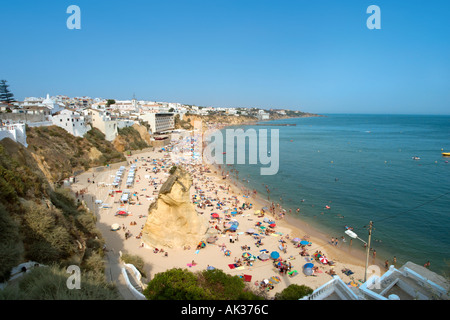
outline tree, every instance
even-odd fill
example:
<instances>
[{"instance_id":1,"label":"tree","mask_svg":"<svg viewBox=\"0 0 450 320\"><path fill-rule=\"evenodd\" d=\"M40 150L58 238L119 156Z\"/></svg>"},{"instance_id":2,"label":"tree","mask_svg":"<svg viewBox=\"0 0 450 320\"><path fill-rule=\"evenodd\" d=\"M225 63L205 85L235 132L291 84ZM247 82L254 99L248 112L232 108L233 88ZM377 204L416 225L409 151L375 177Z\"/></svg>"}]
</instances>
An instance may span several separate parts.
<instances>
[{"instance_id":1,"label":"tree","mask_svg":"<svg viewBox=\"0 0 450 320\"><path fill-rule=\"evenodd\" d=\"M117 102L113 99L107 99L106 106L107 108L111 105L116 103Z\"/></svg>"},{"instance_id":2,"label":"tree","mask_svg":"<svg viewBox=\"0 0 450 320\"><path fill-rule=\"evenodd\" d=\"M313 289L307 286L303 285L301 285L292 284L280 292L275 294L275 299L278 300L297 300L312 293Z\"/></svg>"},{"instance_id":3,"label":"tree","mask_svg":"<svg viewBox=\"0 0 450 320\"><path fill-rule=\"evenodd\" d=\"M149 283L143 294L150 300L262 300L264 298L248 289L243 280L237 276L231 276L218 269L198 271L194 273L186 269L174 268L161 273L157 273Z\"/></svg>"},{"instance_id":4,"label":"tree","mask_svg":"<svg viewBox=\"0 0 450 320\"><path fill-rule=\"evenodd\" d=\"M5 84L8 82L5 80L0 80L0 101L2 101L8 103L15 101L13 98L14 95L11 93L9 89L8 90L9 85Z\"/></svg>"}]
</instances>

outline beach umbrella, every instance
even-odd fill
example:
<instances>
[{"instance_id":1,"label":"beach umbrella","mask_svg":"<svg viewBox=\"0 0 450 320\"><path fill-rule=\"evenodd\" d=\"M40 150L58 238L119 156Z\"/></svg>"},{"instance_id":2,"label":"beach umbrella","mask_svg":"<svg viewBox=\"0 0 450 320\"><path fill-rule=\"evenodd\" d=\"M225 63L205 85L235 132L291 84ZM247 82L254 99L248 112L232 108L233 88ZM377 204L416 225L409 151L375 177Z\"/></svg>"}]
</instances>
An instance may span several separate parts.
<instances>
[{"instance_id":1,"label":"beach umbrella","mask_svg":"<svg viewBox=\"0 0 450 320\"><path fill-rule=\"evenodd\" d=\"M211 216L213 218L219 218L219 214L215 213L212 213Z\"/></svg>"},{"instance_id":2,"label":"beach umbrella","mask_svg":"<svg viewBox=\"0 0 450 320\"><path fill-rule=\"evenodd\" d=\"M263 222L264 222L268 223L269 221L269 220L266 216L264 219L263 217Z\"/></svg>"},{"instance_id":3,"label":"beach umbrella","mask_svg":"<svg viewBox=\"0 0 450 320\"><path fill-rule=\"evenodd\" d=\"M215 243L217 240L217 238L215 237L208 237L207 240L208 243Z\"/></svg>"},{"instance_id":4,"label":"beach umbrella","mask_svg":"<svg viewBox=\"0 0 450 320\"><path fill-rule=\"evenodd\" d=\"M315 266L314 265L313 263L307 263L302 267L305 269L311 268Z\"/></svg>"},{"instance_id":5,"label":"beach umbrella","mask_svg":"<svg viewBox=\"0 0 450 320\"><path fill-rule=\"evenodd\" d=\"M111 230L114 231L119 230L120 229L120 225L116 223L117 224L113 224L111 227Z\"/></svg>"},{"instance_id":6,"label":"beach umbrella","mask_svg":"<svg viewBox=\"0 0 450 320\"><path fill-rule=\"evenodd\" d=\"M251 256L251 254L247 252L244 252L242 255L243 258L246 259L250 258Z\"/></svg>"},{"instance_id":7,"label":"beach umbrella","mask_svg":"<svg viewBox=\"0 0 450 320\"><path fill-rule=\"evenodd\" d=\"M202 242L199 242L198 247L199 245L202 249L203 248L207 245L206 244L204 241L200 241Z\"/></svg>"},{"instance_id":8,"label":"beach umbrella","mask_svg":"<svg viewBox=\"0 0 450 320\"><path fill-rule=\"evenodd\" d=\"M302 240L299 238L295 238L291 241L295 242L299 242Z\"/></svg>"},{"instance_id":9,"label":"beach umbrella","mask_svg":"<svg viewBox=\"0 0 450 320\"><path fill-rule=\"evenodd\" d=\"M307 242L309 241L304 240L300 241L300 244L303 245L308 245L311 243Z\"/></svg>"},{"instance_id":10,"label":"beach umbrella","mask_svg":"<svg viewBox=\"0 0 450 320\"><path fill-rule=\"evenodd\" d=\"M277 224L273 223L269 225L269 227L274 228L277 226L275 225Z\"/></svg>"},{"instance_id":11,"label":"beach umbrella","mask_svg":"<svg viewBox=\"0 0 450 320\"><path fill-rule=\"evenodd\" d=\"M323 264L327 264L328 263L328 259L324 256L322 256L319 258L320 262L322 262Z\"/></svg>"},{"instance_id":12,"label":"beach umbrella","mask_svg":"<svg viewBox=\"0 0 450 320\"><path fill-rule=\"evenodd\" d=\"M223 253L227 256L230 256L231 252L230 250L227 250Z\"/></svg>"},{"instance_id":13,"label":"beach umbrella","mask_svg":"<svg viewBox=\"0 0 450 320\"><path fill-rule=\"evenodd\" d=\"M256 231L252 228L251 228L247 230L246 233L251 234L252 234Z\"/></svg>"},{"instance_id":14,"label":"beach umbrella","mask_svg":"<svg viewBox=\"0 0 450 320\"><path fill-rule=\"evenodd\" d=\"M121 210L122 211L119 211L115 214L118 215L122 216L126 216L129 214L125 211Z\"/></svg>"},{"instance_id":15,"label":"beach umbrella","mask_svg":"<svg viewBox=\"0 0 450 320\"><path fill-rule=\"evenodd\" d=\"M269 259L269 255L265 254L267 253L263 253L259 255L258 258L263 261L265 261Z\"/></svg>"},{"instance_id":16,"label":"beach umbrella","mask_svg":"<svg viewBox=\"0 0 450 320\"><path fill-rule=\"evenodd\" d=\"M305 268L304 267L303 272L306 276L311 276L313 273L313 269L311 268Z\"/></svg>"},{"instance_id":17,"label":"beach umbrella","mask_svg":"<svg viewBox=\"0 0 450 320\"><path fill-rule=\"evenodd\" d=\"M207 269L208 270L213 270L216 268L212 266L208 266Z\"/></svg>"},{"instance_id":18,"label":"beach umbrella","mask_svg":"<svg viewBox=\"0 0 450 320\"><path fill-rule=\"evenodd\" d=\"M272 259L276 260L277 259L281 256L280 255L277 251L272 251L270 255Z\"/></svg>"}]
</instances>

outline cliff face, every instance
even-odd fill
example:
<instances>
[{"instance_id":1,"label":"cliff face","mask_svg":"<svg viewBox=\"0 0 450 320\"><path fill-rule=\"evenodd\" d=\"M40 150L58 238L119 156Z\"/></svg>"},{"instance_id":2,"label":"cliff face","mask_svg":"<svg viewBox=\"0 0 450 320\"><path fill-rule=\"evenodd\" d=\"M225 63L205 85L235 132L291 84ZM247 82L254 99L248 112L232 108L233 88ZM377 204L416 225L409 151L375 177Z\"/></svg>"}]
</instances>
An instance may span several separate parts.
<instances>
[{"instance_id":1,"label":"cliff face","mask_svg":"<svg viewBox=\"0 0 450 320\"><path fill-rule=\"evenodd\" d=\"M112 143L115 149L120 152L123 152L127 150L138 150L149 147L151 144L151 138L149 133L146 127L142 125L134 124L133 126L124 128L123 129L119 129L119 133Z\"/></svg>"},{"instance_id":2,"label":"cliff face","mask_svg":"<svg viewBox=\"0 0 450 320\"><path fill-rule=\"evenodd\" d=\"M204 238L208 229L208 222L205 217L198 215L193 205L190 200L190 195L189 191L192 184L192 178L187 172L177 167L175 172L168 178L161 188L157 201L150 206L147 220L143 230L143 239L146 244L153 247L167 247L171 248L180 247L187 245L192 246L196 246L200 240Z\"/></svg>"},{"instance_id":3,"label":"cliff face","mask_svg":"<svg viewBox=\"0 0 450 320\"><path fill-rule=\"evenodd\" d=\"M27 129L27 134L28 150L47 179L52 183L60 181L74 174L75 172L87 170L91 167L104 165L110 163L122 161L126 160L124 156L114 148L112 144L104 139L104 135L95 128L89 131L84 138L79 137L75 137L58 126L50 126L48 127L31 127Z\"/></svg>"}]
</instances>

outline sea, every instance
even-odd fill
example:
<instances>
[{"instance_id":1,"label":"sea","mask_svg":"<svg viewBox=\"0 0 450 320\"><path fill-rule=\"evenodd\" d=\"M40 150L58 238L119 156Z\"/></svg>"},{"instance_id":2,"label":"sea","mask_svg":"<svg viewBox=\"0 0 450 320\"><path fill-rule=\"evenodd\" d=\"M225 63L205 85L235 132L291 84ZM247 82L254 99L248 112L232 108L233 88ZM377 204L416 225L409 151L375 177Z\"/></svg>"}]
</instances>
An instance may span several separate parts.
<instances>
[{"instance_id":1,"label":"sea","mask_svg":"<svg viewBox=\"0 0 450 320\"><path fill-rule=\"evenodd\" d=\"M342 240L338 246L349 246L350 240L345 231L350 228L360 238L352 240L352 246L362 247L368 239L368 226L372 221L371 252L375 251L380 261L397 259L397 267L409 261L421 265L430 262L430 270L442 275L450 275L450 157L444 157L441 152L450 152L450 116L428 115L378 115L356 114L327 114L319 117L293 118L261 122L257 125L234 126L226 129L253 129L258 133L265 129L270 133L279 130L278 148L269 149L267 156L273 156L272 152L279 152L279 166L275 175L261 175L261 168L269 165L249 163L247 154L245 163L224 166L232 179L246 188L253 190L268 201L282 205L290 219L312 226L326 235ZM233 141L224 141L224 148L233 148Z\"/></svg>"}]
</instances>

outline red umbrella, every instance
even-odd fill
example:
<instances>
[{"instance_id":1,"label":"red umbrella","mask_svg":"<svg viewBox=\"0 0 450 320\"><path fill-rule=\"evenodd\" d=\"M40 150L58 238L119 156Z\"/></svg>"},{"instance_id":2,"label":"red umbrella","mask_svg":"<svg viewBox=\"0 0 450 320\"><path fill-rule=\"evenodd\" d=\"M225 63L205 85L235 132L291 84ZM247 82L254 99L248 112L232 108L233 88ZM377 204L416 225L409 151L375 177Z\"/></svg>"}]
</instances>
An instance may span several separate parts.
<instances>
[{"instance_id":1,"label":"red umbrella","mask_svg":"<svg viewBox=\"0 0 450 320\"><path fill-rule=\"evenodd\" d=\"M275 223L271 224L268 226L272 228L276 227L276 224Z\"/></svg>"},{"instance_id":2,"label":"red umbrella","mask_svg":"<svg viewBox=\"0 0 450 320\"><path fill-rule=\"evenodd\" d=\"M319 259L323 264L327 264L328 262L327 258L325 256L321 256Z\"/></svg>"},{"instance_id":3,"label":"red umbrella","mask_svg":"<svg viewBox=\"0 0 450 320\"><path fill-rule=\"evenodd\" d=\"M215 213L212 213L211 216L213 218L219 218L219 214Z\"/></svg>"}]
</instances>

